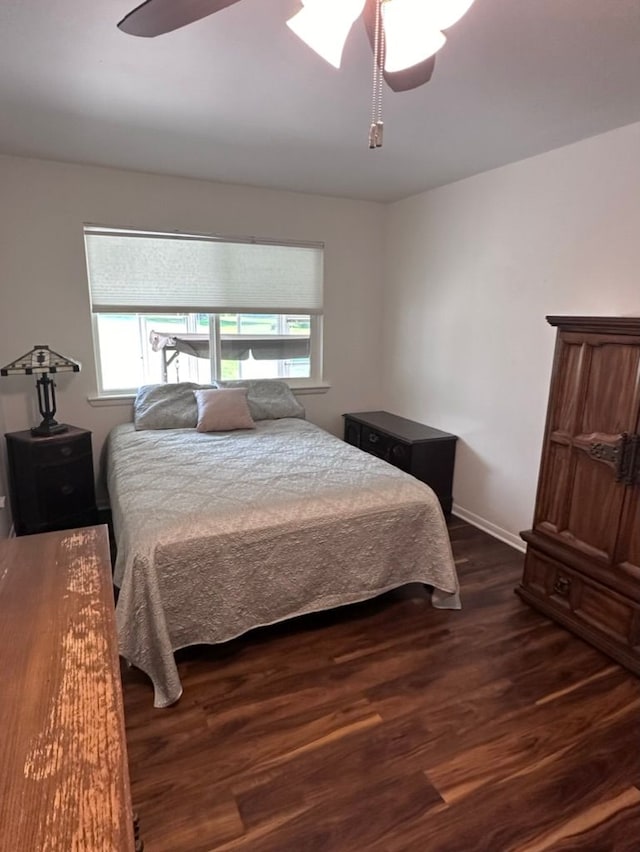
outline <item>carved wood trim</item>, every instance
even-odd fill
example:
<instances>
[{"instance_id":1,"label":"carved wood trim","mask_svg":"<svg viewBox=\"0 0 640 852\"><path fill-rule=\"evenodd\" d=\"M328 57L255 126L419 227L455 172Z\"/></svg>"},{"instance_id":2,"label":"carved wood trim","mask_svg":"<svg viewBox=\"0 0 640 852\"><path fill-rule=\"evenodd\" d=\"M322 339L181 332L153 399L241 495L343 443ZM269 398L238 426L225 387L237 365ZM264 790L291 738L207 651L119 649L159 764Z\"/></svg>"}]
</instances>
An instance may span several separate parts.
<instances>
[{"instance_id":1,"label":"carved wood trim","mask_svg":"<svg viewBox=\"0 0 640 852\"><path fill-rule=\"evenodd\" d=\"M614 466L616 475L616 481L628 486L640 484L640 434L629 435L624 432L615 444L597 441L589 443L588 450L590 457Z\"/></svg>"},{"instance_id":2,"label":"carved wood trim","mask_svg":"<svg viewBox=\"0 0 640 852\"><path fill-rule=\"evenodd\" d=\"M633 335L640 335L640 317L598 317L582 316L578 317L570 316L547 316L546 319L549 324L558 328L563 331L571 331Z\"/></svg>"},{"instance_id":3,"label":"carved wood trim","mask_svg":"<svg viewBox=\"0 0 640 852\"><path fill-rule=\"evenodd\" d=\"M592 442L589 447L589 453L592 458L606 462L616 466L618 465L621 454L621 447L619 441L617 444L613 445L601 442Z\"/></svg>"},{"instance_id":4,"label":"carved wood trim","mask_svg":"<svg viewBox=\"0 0 640 852\"><path fill-rule=\"evenodd\" d=\"M616 481L619 482L623 480L628 476L630 456L629 452L630 444L629 434L623 432L615 444L597 441L590 443L588 450L591 458L610 464L615 468Z\"/></svg>"}]
</instances>

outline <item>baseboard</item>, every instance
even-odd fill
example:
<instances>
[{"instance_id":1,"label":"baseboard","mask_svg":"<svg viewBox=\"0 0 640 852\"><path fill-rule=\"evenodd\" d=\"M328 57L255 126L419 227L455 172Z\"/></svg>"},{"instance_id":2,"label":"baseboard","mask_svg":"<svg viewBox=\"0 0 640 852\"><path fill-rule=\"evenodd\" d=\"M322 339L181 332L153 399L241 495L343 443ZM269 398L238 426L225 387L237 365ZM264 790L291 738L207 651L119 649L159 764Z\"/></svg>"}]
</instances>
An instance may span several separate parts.
<instances>
[{"instance_id":1,"label":"baseboard","mask_svg":"<svg viewBox=\"0 0 640 852\"><path fill-rule=\"evenodd\" d=\"M465 509L454 502L452 510L452 514L480 529L499 540L521 552L526 552L526 544L520 537L509 532L470 511Z\"/></svg>"}]
</instances>

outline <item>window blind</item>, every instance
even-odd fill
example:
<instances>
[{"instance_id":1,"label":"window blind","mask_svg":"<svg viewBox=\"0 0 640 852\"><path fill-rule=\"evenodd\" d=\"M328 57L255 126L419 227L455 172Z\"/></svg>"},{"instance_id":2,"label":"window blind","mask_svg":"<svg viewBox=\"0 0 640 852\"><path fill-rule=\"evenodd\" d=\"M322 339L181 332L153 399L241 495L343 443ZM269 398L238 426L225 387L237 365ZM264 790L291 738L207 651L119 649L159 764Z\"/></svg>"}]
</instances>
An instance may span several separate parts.
<instances>
[{"instance_id":1,"label":"window blind","mask_svg":"<svg viewBox=\"0 0 640 852\"><path fill-rule=\"evenodd\" d=\"M323 246L319 243L285 243L174 234L164 234L85 227L85 241L92 310L96 313L147 313L160 312L195 313L221 313L226 312L316 314L322 313L323 283Z\"/></svg>"}]
</instances>

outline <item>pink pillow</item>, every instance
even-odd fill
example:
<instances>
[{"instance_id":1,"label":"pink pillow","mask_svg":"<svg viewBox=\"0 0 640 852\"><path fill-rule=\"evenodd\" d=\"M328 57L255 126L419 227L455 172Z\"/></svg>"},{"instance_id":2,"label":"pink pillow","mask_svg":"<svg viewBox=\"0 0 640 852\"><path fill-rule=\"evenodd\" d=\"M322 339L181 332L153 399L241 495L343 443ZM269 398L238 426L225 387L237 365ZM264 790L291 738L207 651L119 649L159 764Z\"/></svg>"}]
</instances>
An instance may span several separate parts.
<instances>
[{"instance_id":1,"label":"pink pillow","mask_svg":"<svg viewBox=\"0 0 640 852\"><path fill-rule=\"evenodd\" d=\"M255 428L255 423L251 416L247 401L247 388L230 388L228 389L207 389L194 391L196 399L198 411L197 432L226 431Z\"/></svg>"}]
</instances>

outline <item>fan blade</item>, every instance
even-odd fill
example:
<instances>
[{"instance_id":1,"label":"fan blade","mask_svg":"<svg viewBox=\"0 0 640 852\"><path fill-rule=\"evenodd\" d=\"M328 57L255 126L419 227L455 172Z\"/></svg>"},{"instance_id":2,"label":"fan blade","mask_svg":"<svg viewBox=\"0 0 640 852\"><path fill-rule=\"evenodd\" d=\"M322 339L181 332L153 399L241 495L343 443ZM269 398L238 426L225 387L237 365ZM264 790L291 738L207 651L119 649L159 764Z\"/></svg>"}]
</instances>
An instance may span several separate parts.
<instances>
[{"instance_id":1,"label":"fan blade","mask_svg":"<svg viewBox=\"0 0 640 852\"><path fill-rule=\"evenodd\" d=\"M435 67L435 56L431 56L426 60L409 68L394 72L388 72L383 69L383 77L385 81L394 92L398 92L410 90L418 87L430 81Z\"/></svg>"},{"instance_id":2,"label":"fan blade","mask_svg":"<svg viewBox=\"0 0 640 852\"><path fill-rule=\"evenodd\" d=\"M182 0L178 2L174 0L147 0L126 15L117 25L124 33L136 36L147 37L154 37L177 29L206 17L238 2L238 0Z\"/></svg>"},{"instance_id":3,"label":"fan blade","mask_svg":"<svg viewBox=\"0 0 640 852\"><path fill-rule=\"evenodd\" d=\"M393 72L388 72L383 69L383 77L388 86L395 92L407 91L418 87L430 81L435 65L435 55L409 68ZM375 28L377 4L377 0L367 0L363 14L363 19L372 49L375 50Z\"/></svg>"}]
</instances>

